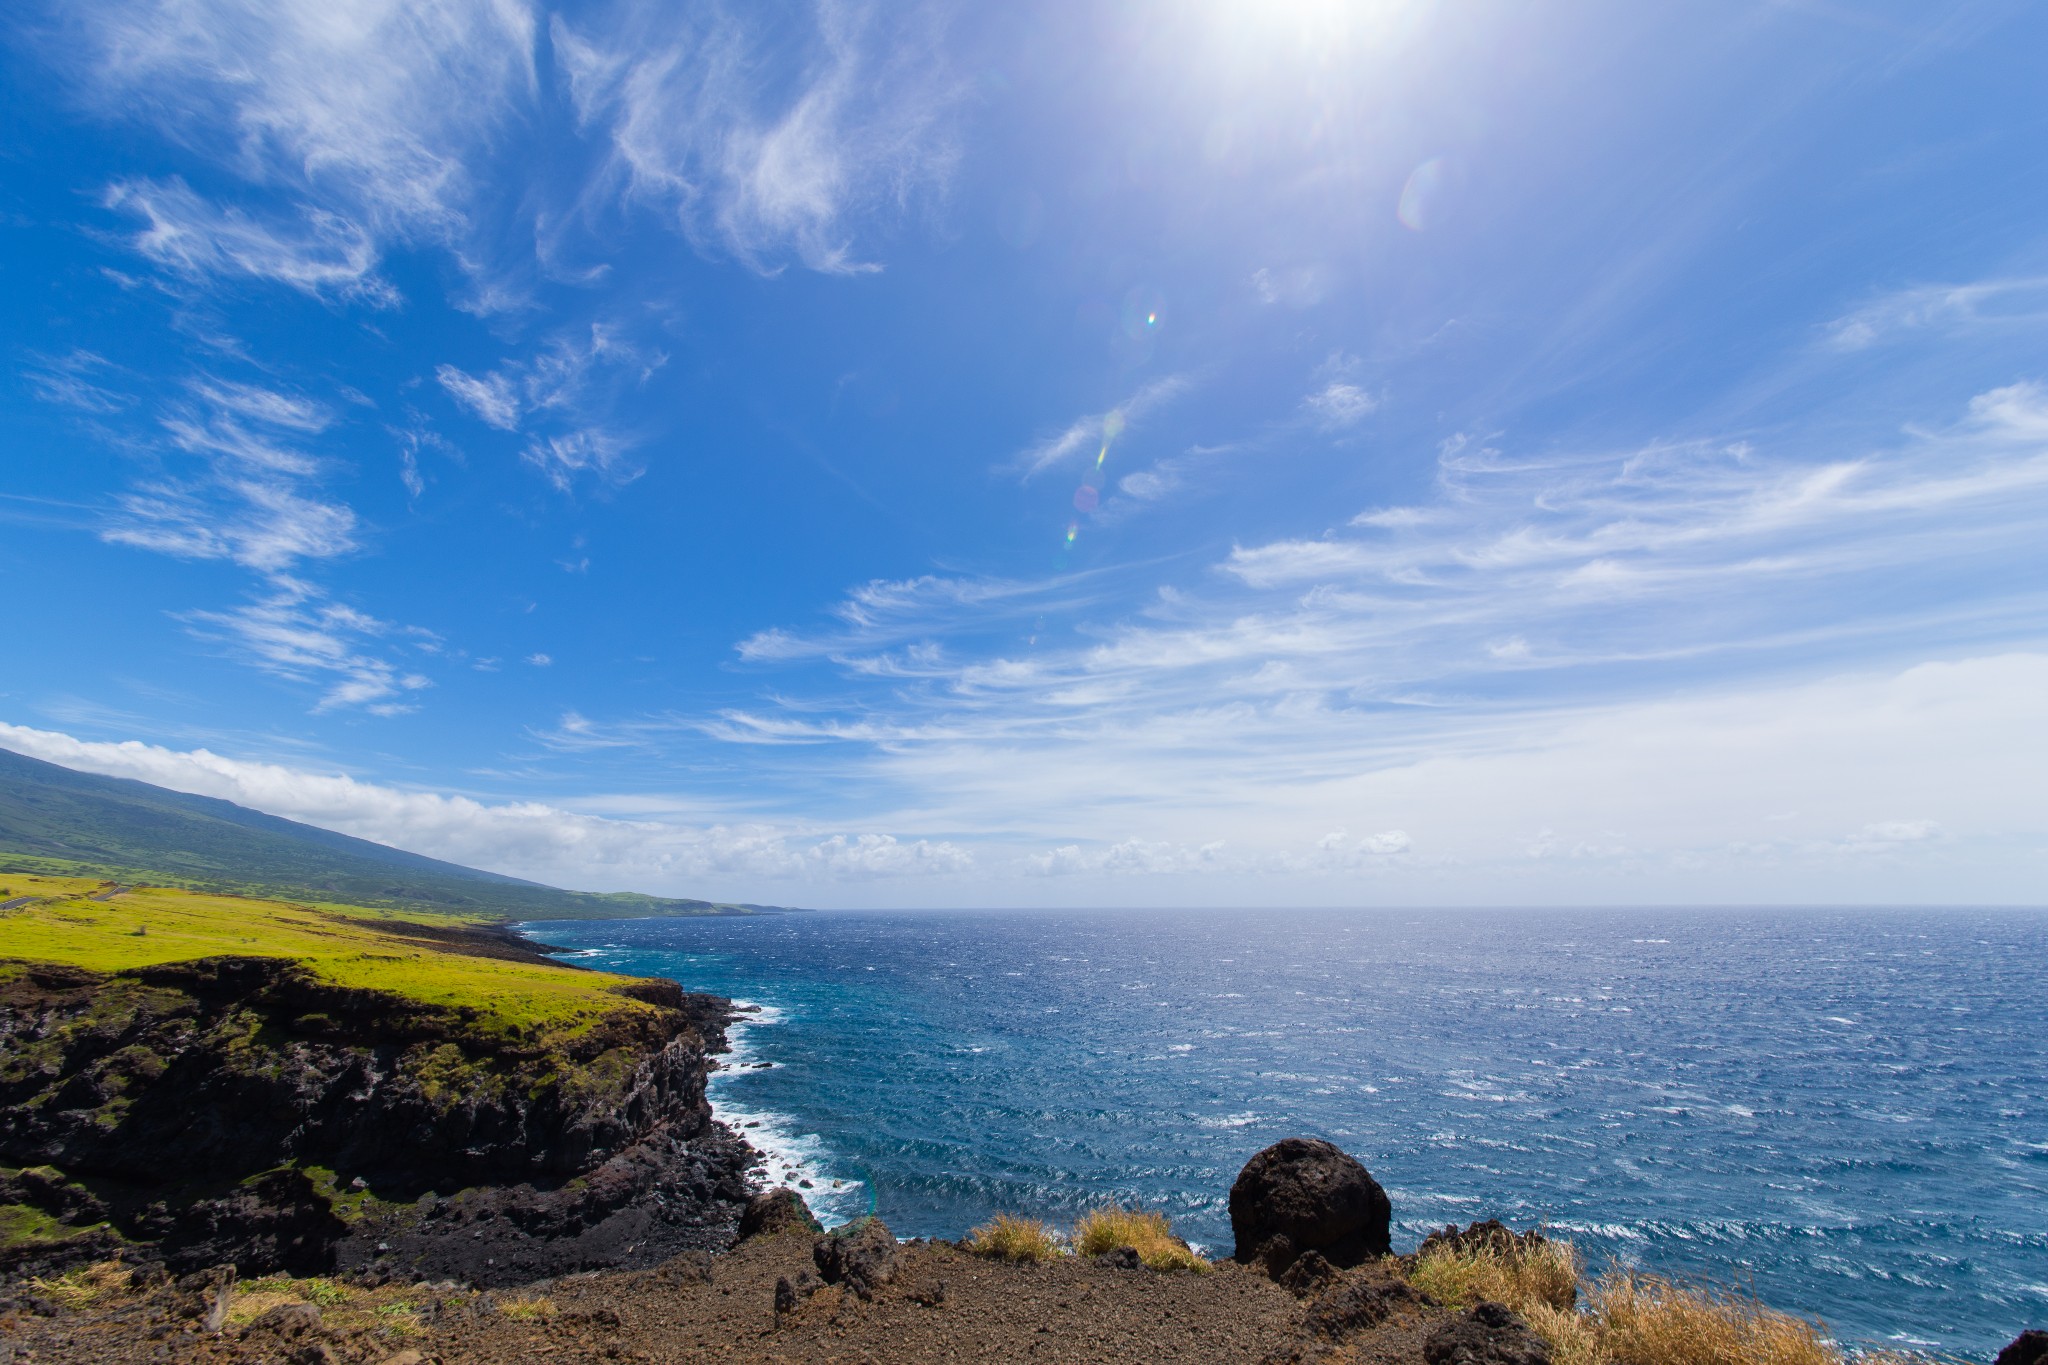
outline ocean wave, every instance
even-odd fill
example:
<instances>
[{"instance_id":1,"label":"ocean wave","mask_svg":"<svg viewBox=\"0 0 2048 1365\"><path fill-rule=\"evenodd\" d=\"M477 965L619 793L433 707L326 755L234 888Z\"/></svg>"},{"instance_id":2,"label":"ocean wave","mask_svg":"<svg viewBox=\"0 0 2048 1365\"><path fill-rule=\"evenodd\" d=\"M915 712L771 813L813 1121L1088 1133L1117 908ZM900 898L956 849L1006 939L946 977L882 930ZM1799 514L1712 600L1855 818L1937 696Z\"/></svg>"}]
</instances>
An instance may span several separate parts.
<instances>
[{"instance_id":1,"label":"ocean wave","mask_svg":"<svg viewBox=\"0 0 2048 1365\"><path fill-rule=\"evenodd\" d=\"M735 998L735 1006L747 1011L727 1027L728 1047L719 1069L711 1074L706 1093L714 1118L740 1134L762 1158L753 1178L758 1188L786 1186L797 1190L819 1220L829 1227L852 1222L872 1212L873 1192L867 1181L831 1173L836 1165L833 1154L820 1135L801 1131L800 1121L789 1115L749 1105L731 1096L731 1086L758 1071L754 1064L762 1059L756 1035L786 1020L786 1013L769 1004Z\"/></svg>"}]
</instances>

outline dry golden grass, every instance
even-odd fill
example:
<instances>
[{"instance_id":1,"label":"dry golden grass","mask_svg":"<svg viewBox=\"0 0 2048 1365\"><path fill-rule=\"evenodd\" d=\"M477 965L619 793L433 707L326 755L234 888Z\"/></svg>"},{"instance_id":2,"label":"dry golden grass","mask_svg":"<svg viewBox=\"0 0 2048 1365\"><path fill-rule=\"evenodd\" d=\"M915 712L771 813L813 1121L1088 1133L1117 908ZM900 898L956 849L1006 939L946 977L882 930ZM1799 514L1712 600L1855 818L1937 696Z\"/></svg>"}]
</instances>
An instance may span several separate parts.
<instances>
[{"instance_id":1,"label":"dry golden grass","mask_svg":"<svg viewBox=\"0 0 2048 1365\"><path fill-rule=\"evenodd\" d=\"M1036 1263L1051 1260L1062 1254L1059 1238L1052 1228L1043 1221L999 1213L994 1219L970 1231L965 1248L977 1255L1004 1261Z\"/></svg>"},{"instance_id":2,"label":"dry golden grass","mask_svg":"<svg viewBox=\"0 0 2048 1365\"><path fill-rule=\"evenodd\" d=\"M1203 1274L1212 1268L1183 1241L1172 1233L1167 1217L1162 1213L1111 1205L1091 1211L1076 1225L1072 1239L1078 1254L1098 1255L1125 1247L1133 1247L1146 1267L1157 1270L1188 1270Z\"/></svg>"},{"instance_id":3,"label":"dry golden grass","mask_svg":"<svg viewBox=\"0 0 2048 1365\"><path fill-rule=\"evenodd\" d=\"M1494 1248L1466 1250L1433 1249L1419 1258L1408 1277L1414 1285L1452 1307L1464 1308L1481 1301L1500 1302L1526 1315L1537 1306L1567 1313L1575 1306L1580 1266L1575 1248L1569 1242L1547 1240L1535 1246L1510 1250Z\"/></svg>"},{"instance_id":4,"label":"dry golden grass","mask_svg":"<svg viewBox=\"0 0 2048 1365\"><path fill-rule=\"evenodd\" d=\"M1755 1301L1677 1284L1638 1272L1618 1271L1605 1275L1590 1293L1589 1315L1597 1322L1610 1359L1617 1365L1842 1365L1843 1354L1814 1323L1763 1307Z\"/></svg>"},{"instance_id":5,"label":"dry golden grass","mask_svg":"<svg viewBox=\"0 0 2048 1365\"><path fill-rule=\"evenodd\" d=\"M1574 1248L1555 1240L1533 1249L1488 1248L1464 1251L1433 1251L1417 1260L1408 1274L1413 1285L1456 1308L1485 1299L1503 1303L1519 1312L1551 1347L1554 1365L1853 1365L1930 1365L1923 1359L1891 1353L1844 1353L1819 1324L1765 1307L1750 1297L1679 1283L1641 1272L1616 1269L1605 1274L1585 1292L1583 1307L1576 1307L1578 1263Z\"/></svg>"},{"instance_id":6,"label":"dry golden grass","mask_svg":"<svg viewBox=\"0 0 2048 1365\"><path fill-rule=\"evenodd\" d=\"M126 1286L131 1268L118 1261L109 1260L87 1265L51 1278L33 1277L27 1283L35 1292L74 1308L82 1307L110 1292Z\"/></svg>"},{"instance_id":7,"label":"dry golden grass","mask_svg":"<svg viewBox=\"0 0 2048 1365\"><path fill-rule=\"evenodd\" d=\"M544 1296L521 1296L499 1302L499 1313L515 1320L533 1322L547 1322L555 1316L556 1308L552 1300Z\"/></svg>"}]
</instances>

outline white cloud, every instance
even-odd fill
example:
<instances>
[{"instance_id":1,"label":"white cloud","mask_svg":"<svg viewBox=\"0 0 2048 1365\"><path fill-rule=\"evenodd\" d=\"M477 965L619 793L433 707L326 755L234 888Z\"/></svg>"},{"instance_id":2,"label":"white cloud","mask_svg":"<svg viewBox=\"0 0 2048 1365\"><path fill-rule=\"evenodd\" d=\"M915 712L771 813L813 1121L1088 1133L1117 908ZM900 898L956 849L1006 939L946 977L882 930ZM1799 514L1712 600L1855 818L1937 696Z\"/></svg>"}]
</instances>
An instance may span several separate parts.
<instances>
[{"instance_id":1,"label":"white cloud","mask_svg":"<svg viewBox=\"0 0 2048 1365\"><path fill-rule=\"evenodd\" d=\"M568 490L578 475L589 474L613 485L628 482L643 472L627 458L634 442L601 418L611 407L616 384L600 384L599 371L609 371L611 380L643 384L667 359L663 355L648 356L600 323L583 330L558 335L526 360L512 362L479 377L447 363L436 368L436 379L460 405L491 426L508 432L521 430L533 418L547 418L570 429L532 434L522 455L559 489Z\"/></svg>"},{"instance_id":2,"label":"white cloud","mask_svg":"<svg viewBox=\"0 0 2048 1365\"><path fill-rule=\"evenodd\" d=\"M1355 384L1334 380L1306 398L1303 403L1325 430L1337 430L1355 425L1377 409L1379 400Z\"/></svg>"},{"instance_id":3,"label":"white cloud","mask_svg":"<svg viewBox=\"0 0 2048 1365\"><path fill-rule=\"evenodd\" d=\"M536 667L549 667L554 662L551 656L545 653L536 652L527 656L525 661L530 665Z\"/></svg>"},{"instance_id":4,"label":"white cloud","mask_svg":"<svg viewBox=\"0 0 2048 1365\"><path fill-rule=\"evenodd\" d=\"M452 365L442 364L436 370L436 379L460 404L489 425L508 431L517 430L520 418L520 405L511 380L503 374L491 374L480 378L472 376Z\"/></svg>"},{"instance_id":5,"label":"white cloud","mask_svg":"<svg viewBox=\"0 0 2048 1365\"><path fill-rule=\"evenodd\" d=\"M332 419L324 406L280 390L209 378L191 385L199 404L174 404L161 419L173 450L193 458L190 466L145 481L116 500L122 511L101 530L104 539L189 559L226 559L266 574L281 574L302 560L331 559L355 550L357 518L348 506L325 499L317 489L323 463L292 442L325 429Z\"/></svg>"},{"instance_id":6,"label":"white cloud","mask_svg":"<svg viewBox=\"0 0 2048 1365\"><path fill-rule=\"evenodd\" d=\"M458 0L331 0L316 6L268 4L258 0L82 0L65 11L69 32L45 47L45 57L66 71L112 115L155 119L168 134L198 145L255 183L296 187L375 236L424 234L443 240L459 235L472 190L464 165L534 91L535 20L520 0L473 4Z\"/></svg>"},{"instance_id":7,"label":"white cloud","mask_svg":"<svg viewBox=\"0 0 2048 1365\"><path fill-rule=\"evenodd\" d=\"M116 183L105 195L105 206L144 217L147 224L128 240L134 249L157 264L190 280L239 275L288 286L308 294L359 300L383 307L397 302L397 292L374 273L379 253L369 234L356 224L331 212L304 209L295 221L281 218L260 219L241 209L219 207L200 198L180 179L161 182L139 180Z\"/></svg>"},{"instance_id":8,"label":"white cloud","mask_svg":"<svg viewBox=\"0 0 2048 1365\"><path fill-rule=\"evenodd\" d=\"M815 9L815 30L764 25L750 9L715 5L646 11L644 20L602 34L554 19L553 43L582 123L608 135L616 165L634 197L668 209L694 238L763 271L791 253L812 269L838 274L870 270L855 242L863 219L876 208L902 209L920 192L944 186L957 157L947 116L963 89L949 74L926 14L827 2Z\"/></svg>"},{"instance_id":9,"label":"white cloud","mask_svg":"<svg viewBox=\"0 0 2048 1365\"><path fill-rule=\"evenodd\" d=\"M1842 351L1863 350L1913 332L1928 330L1947 332L2036 324L2048 318L2048 276L1992 279L1959 285L1916 286L1887 294L1826 325L1827 343Z\"/></svg>"},{"instance_id":10,"label":"white cloud","mask_svg":"<svg viewBox=\"0 0 2048 1365\"><path fill-rule=\"evenodd\" d=\"M181 751L135 741L85 742L61 733L0 723L0 745L54 763L224 800L343 833L471 866L584 890L626 889L759 900L763 882L798 888L945 879L973 869L972 854L944 840L908 839L872 832L824 834L796 826L759 824L687 824L599 815L535 801L488 802L465 796L406 789L281 764L234 759L204 749Z\"/></svg>"},{"instance_id":11,"label":"white cloud","mask_svg":"<svg viewBox=\"0 0 2048 1365\"><path fill-rule=\"evenodd\" d=\"M1119 405L1105 413L1080 417L1058 433L1020 452L1005 466L1027 481L1058 465L1082 455L1093 456L1119 438L1130 426L1191 389L1191 380L1178 374L1154 381L1140 388Z\"/></svg>"},{"instance_id":12,"label":"white cloud","mask_svg":"<svg viewBox=\"0 0 2048 1365\"><path fill-rule=\"evenodd\" d=\"M641 471L627 461L628 445L622 437L599 427L531 439L521 457L535 467L559 490L568 491L578 474L593 474L606 483L624 483L636 477Z\"/></svg>"},{"instance_id":13,"label":"white cloud","mask_svg":"<svg viewBox=\"0 0 2048 1365\"><path fill-rule=\"evenodd\" d=\"M278 579L266 597L227 611L191 611L181 617L202 637L223 642L237 655L275 676L323 687L314 712L356 708L387 717L416 709L409 696L431 686L428 678L372 648L370 643L393 633L394 627L349 607L323 598L312 586L290 579Z\"/></svg>"},{"instance_id":14,"label":"white cloud","mask_svg":"<svg viewBox=\"0 0 2048 1365\"><path fill-rule=\"evenodd\" d=\"M79 348L62 357L41 360L24 371L25 378L41 400L89 413L103 415L119 411L131 405L130 397L107 385L114 368L104 357Z\"/></svg>"}]
</instances>

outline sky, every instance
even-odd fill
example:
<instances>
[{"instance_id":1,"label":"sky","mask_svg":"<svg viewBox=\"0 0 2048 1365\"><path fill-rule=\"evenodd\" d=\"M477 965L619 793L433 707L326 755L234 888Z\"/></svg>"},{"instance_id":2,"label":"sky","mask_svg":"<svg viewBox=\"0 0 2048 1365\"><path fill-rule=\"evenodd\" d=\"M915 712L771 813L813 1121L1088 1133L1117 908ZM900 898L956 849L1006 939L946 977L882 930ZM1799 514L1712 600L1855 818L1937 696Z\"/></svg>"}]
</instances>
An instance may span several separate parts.
<instances>
[{"instance_id":1,"label":"sky","mask_svg":"<svg viewBox=\"0 0 2048 1365\"><path fill-rule=\"evenodd\" d=\"M2027 3L1231 0L1022 5L481 0L26 0L0 22L0 412L0 745L559 885L818 906L2012 903L2048 902L2048 16Z\"/></svg>"}]
</instances>

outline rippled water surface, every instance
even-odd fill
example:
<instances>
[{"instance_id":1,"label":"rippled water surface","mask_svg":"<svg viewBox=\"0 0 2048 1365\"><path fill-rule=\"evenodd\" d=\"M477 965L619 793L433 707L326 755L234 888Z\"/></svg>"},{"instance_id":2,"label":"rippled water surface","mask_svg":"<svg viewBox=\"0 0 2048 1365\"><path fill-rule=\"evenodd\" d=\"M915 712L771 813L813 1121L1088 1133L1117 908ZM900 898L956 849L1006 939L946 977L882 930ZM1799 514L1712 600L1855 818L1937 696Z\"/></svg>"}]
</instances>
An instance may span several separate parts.
<instances>
[{"instance_id":1,"label":"rippled water surface","mask_svg":"<svg viewBox=\"0 0 2048 1365\"><path fill-rule=\"evenodd\" d=\"M1399 1250L1434 1225L1488 1216L1563 1229L1592 1257L1750 1286L1768 1303L1821 1316L1846 1340L1905 1340L1986 1357L2020 1328L2048 1319L2048 916L2011 912L826 912L762 918L537 924L535 937L581 949L584 964L660 976L762 1005L713 1097L834 1218L876 1208L898 1234L956 1235L999 1208L1063 1219L1110 1196L1165 1207L1191 1239L1227 1251L1226 1190L1244 1160L1264 1144L1297 1133L1326 1136L1361 1157L1391 1193Z\"/></svg>"}]
</instances>

